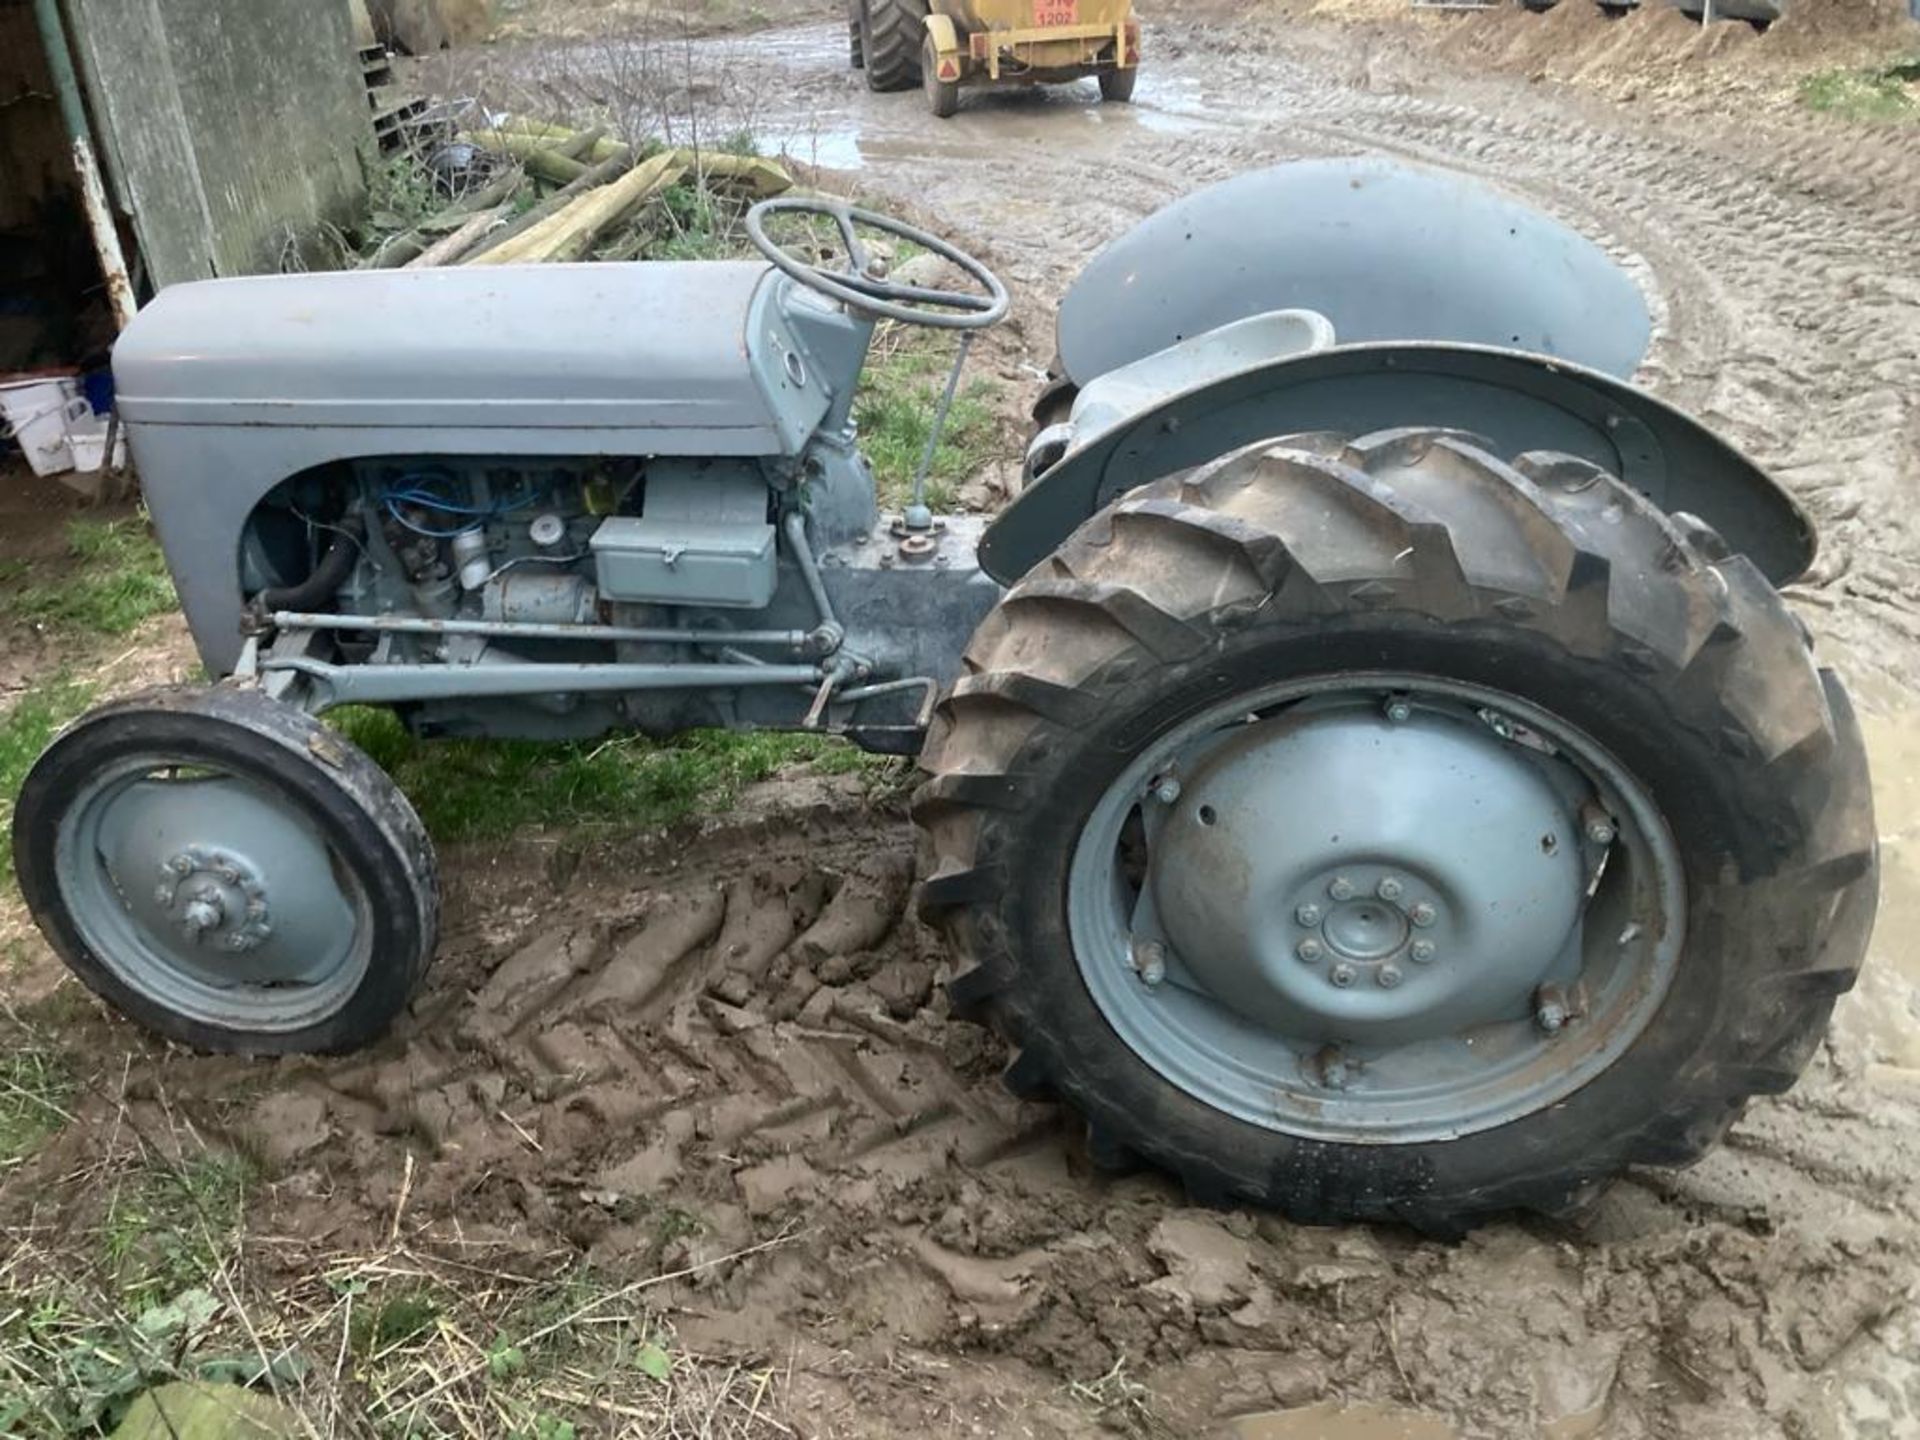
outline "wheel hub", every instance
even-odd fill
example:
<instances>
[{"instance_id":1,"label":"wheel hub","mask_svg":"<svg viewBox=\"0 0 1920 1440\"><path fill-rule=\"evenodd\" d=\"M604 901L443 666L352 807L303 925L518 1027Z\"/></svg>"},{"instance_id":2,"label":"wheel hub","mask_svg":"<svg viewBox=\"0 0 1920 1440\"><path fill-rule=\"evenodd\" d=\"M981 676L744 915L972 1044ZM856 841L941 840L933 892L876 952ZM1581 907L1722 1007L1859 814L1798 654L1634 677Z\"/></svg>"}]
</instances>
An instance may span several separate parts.
<instances>
[{"instance_id":1,"label":"wheel hub","mask_svg":"<svg viewBox=\"0 0 1920 1440\"><path fill-rule=\"evenodd\" d=\"M163 862L154 898L158 907L191 943L210 944L233 953L256 949L271 936L272 928L265 883L252 865L233 852L193 844Z\"/></svg>"},{"instance_id":2,"label":"wheel hub","mask_svg":"<svg viewBox=\"0 0 1920 1440\"><path fill-rule=\"evenodd\" d=\"M1529 997L1577 937L1587 881L1578 798L1538 760L1456 711L1404 705L1396 718L1374 706L1305 706L1239 728L1200 758L1154 837L1148 881L1153 906L1174 956L1221 1004L1279 1033L1338 1042L1406 1043L1528 1013Z\"/></svg>"}]
</instances>

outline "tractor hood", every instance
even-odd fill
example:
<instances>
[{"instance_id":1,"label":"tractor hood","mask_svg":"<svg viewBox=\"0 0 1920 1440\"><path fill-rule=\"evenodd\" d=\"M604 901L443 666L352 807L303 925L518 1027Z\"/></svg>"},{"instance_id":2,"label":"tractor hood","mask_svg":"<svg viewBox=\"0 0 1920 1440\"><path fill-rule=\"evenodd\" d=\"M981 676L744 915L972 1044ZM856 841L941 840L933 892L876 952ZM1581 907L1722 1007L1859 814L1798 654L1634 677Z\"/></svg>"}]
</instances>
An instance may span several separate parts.
<instances>
[{"instance_id":1,"label":"tractor hood","mask_svg":"<svg viewBox=\"0 0 1920 1440\"><path fill-rule=\"evenodd\" d=\"M786 418L747 360L749 326L771 271L763 264L687 263L494 267L370 271L222 280L171 287L139 315L117 344L114 366L120 407L131 429L176 425L606 431L645 432L664 441L649 449L779 454ZM671 433L698 443L674 445Z\"/></svg>"},{"instance_id":2,"label":"tractor hood","mask_svg":"<svg viewBox=\"0 0 1920 1440\"><path fill-rule=\"evenodd\" d=\"M1475 182L1449 174L1364 157L1296 162L1248 174L1194 193L1149 218L1096 257L1063 302L1057 331L1062 365L1077 385L1231 322L1282 309L1305 309L1328 317L1343 344L1433 341L1528 351L1626 379L1638 368L1652 333L1646 301L1635 281L1599 247L1567 227Z\"/></svg>"}]
</instances>

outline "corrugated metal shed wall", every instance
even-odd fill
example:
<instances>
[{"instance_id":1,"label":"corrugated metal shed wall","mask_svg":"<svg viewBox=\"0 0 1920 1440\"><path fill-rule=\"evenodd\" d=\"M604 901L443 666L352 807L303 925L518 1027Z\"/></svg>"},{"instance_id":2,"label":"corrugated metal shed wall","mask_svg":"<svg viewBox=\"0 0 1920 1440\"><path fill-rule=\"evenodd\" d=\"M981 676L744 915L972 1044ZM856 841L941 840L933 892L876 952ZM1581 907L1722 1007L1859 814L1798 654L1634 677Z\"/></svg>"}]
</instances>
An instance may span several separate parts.
<instances>
[{"instance_id":1,"label":"corrugated metal shed wall","mask_svg":"<svg viewBox=\"0 0 1920 1440\"><path fill-rule=\"evenodd\" d=\"M69 19L116 198L131 213L148 273L156 287L183 280L274 270L288 249L309 242L322 222L350 222L365 202L361 152L372 144L369 106L356 62L347 0L67 0Z\"/></svg>"}]
</instances>

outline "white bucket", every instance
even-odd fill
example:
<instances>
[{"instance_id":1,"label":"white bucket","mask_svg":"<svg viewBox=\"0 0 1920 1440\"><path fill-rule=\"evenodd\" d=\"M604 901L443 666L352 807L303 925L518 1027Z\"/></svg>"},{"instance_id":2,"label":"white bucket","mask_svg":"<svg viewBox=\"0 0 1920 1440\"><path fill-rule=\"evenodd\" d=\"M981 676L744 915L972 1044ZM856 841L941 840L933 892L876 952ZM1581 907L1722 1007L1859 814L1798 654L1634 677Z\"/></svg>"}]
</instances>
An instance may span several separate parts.
<instances>
[{"instance_id":1,"label":"white bucket","mask_svg":"<svg viewBox=\"0 0 1920 1440\"><path fill-rule=\"evenodd\" d=\"M79 422L92 411L72 378L51 377L32 380L0 383L0 423L8 437L17 441L34 473L44 476L62 473L74 468L69 426Z\"/></svg>"}]
</instances>

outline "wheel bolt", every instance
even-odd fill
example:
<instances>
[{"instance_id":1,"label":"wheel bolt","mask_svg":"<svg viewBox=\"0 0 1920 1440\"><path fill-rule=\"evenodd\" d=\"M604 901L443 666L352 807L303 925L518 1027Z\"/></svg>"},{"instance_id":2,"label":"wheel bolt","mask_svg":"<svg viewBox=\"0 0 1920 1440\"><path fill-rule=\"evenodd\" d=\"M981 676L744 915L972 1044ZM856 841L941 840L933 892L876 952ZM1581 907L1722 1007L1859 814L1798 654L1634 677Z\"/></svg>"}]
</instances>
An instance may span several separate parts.
<instances>
[{"instance_id":1,"label":"wheel bolt","mask_svg":"<svg viewBox=\"0 0 1920 1440\"><path fill-rule=\"evenodd\" d=\"M1428 928L1435 924L1438 918L1437 910L1430 904L1424 902L1414 906L1410 912L1409 917L1414 925L1423 928Z\"/></svg>"},{"instance_id":2,"label":"wheel bolt","mask_svg":"<svg viewBox=\"0 0 1920 1440\"><path fill-rule=\"evenodd\" d=\"M1153 794L1163 804L1171 805L1177 802L1182 792L1182 787L1178 781L1171 777L1164 777L1156 783Z\"/></svg>"},{"instance_id":3,"label":"wheel bolt","mask_svg":"<svg viewBox=\"0 0 1920 1440\"><path fill-rule=\"evenodd\" d=\"M1310 928L1318 926L1322 918L1322 913L1318 906L1313 904L1303 904L1296 910L1296 919L1299 925Z\"/></svg>"},{"instance_id":4,"label":"wheel bolt","mask_svg":"<svg viewBox=\"0 0 1920 1440\"><path fill-rule=\"evenodd\" d=\"M1390 964L1381 967L1376 976L1377 983L1382 989L1396 989L1402 982L1404 978L1403 973L1398 967Z\"/></svg>"},{"instance_id":5,"label":"wheel bolt","mask_svg":"<svg viewBox=\"0 0 1920 1440\"><path fill-rule=\"evenodd\" d=\"M1308 963L1313 963L1321 959L1324 953L1324 949L1320 941L1310 938L1301 941L1295 951L1301 960Z\"/></svg>"},{"instance_id":6,"label":"wheel bolt","mask_svg":"<svg viewBox=\"0 0 1920 1440\"><path fill-rule=\"evenodd\" d=\"M1339 902L1343 902L1353 899L1356 892L1353 884L1344 877L1337 877L1329 884L1328 891L1331 898Z\"/></svg>"},{"instance_id":7,"label":"wheel bolt","mask_svg":"<svg viewBox=\"0 0 1920 1440\"><path fill-rule=\"evenodd\" d=\"M1357 972L1353 966L1343 962L1333 967L1328 974L1329 981L1338 988L1350 988L1357 978Z\"/></svg>"},{"instance_id":8,"label":"wheel bolt","mask_svg":"<svg viewBox=\"0 0 1920 1440\"><path fill-rule=\"evenodd\" d=\"M1135 967L1141 981L1149 987L1157 986L1164 981L1166 952L1164 946L1158 942L1148 942L1135 949Z\"/></svg>"},{"instance_id":9,"label":"wheel bolt","mask_svg":"<svg viewBox=\"0 0 1920 1440\"><path fill-rule=\"evenodd\" d=\"M1611 845L1616 837L1615 828L1605 820L1595 820L1588 825L1586 833L1589 840L1596 845Z\"/></svg>"},{"instance_id":10,"label":"wheel bolt","mask_svg":"<svg viewBox=\"0 0 1920 1440\"><path fill-rule=\"evenodd\" d=\"M1413 944L1410 951L1410 956L1416 963L1425 964L1432 962L1436 954L1436 948L1432 941L1420 940Z\"/></svg>"},{"instance_id":11,"label":"wheel bolt","mask_svg":"<svg viewBox=\"0 0 1920 1440\"><path fill-rule=\"evenodd\" d=\"M1558 1034L1567 1023L1568 1017L1565 1007L1557 1002L1548 1002L1540 1005L1536 1011L1536 1022L1541 1031L1549 1035Z\"/></svg>"},{"instance_id":12,"label":"wheel bolt","mask_svg":"<svg viewBox=\"0 0 1920 1440\"><path fill-rule=\"evenodd\" d=\"M1395 877L1389 876L1380 880L1376 888L1376 893L1380 899L1390 901L1398 900L1404 892L1402 882Z\"/></svg>"},{"instance_id":13,"label":"wheel bolt","mask_svg":"<svg viewBox=\"0 0 1920 1440\"><path fill-rule=\"evenodd\" d=\"M1385 706L1385 716L1392 724L1405 724L1412 718L1413 710L1410 702L1402 698L1393 698Z\"/></svg>"}]
</instances>

